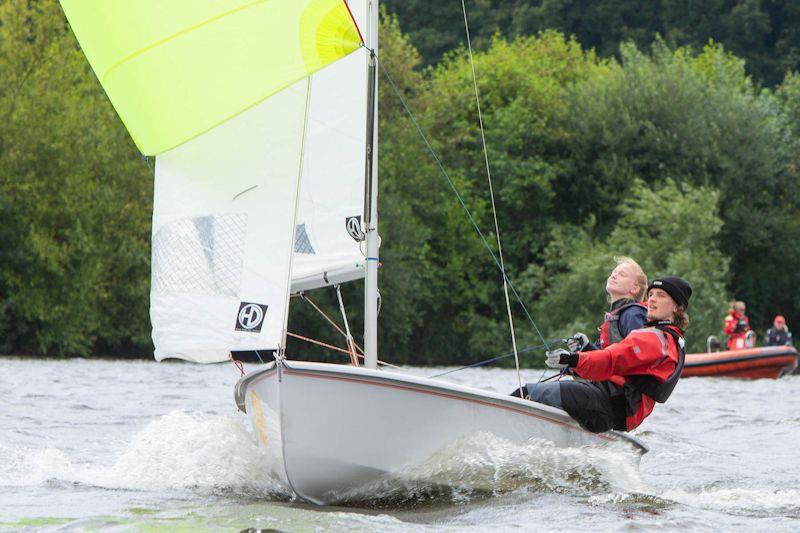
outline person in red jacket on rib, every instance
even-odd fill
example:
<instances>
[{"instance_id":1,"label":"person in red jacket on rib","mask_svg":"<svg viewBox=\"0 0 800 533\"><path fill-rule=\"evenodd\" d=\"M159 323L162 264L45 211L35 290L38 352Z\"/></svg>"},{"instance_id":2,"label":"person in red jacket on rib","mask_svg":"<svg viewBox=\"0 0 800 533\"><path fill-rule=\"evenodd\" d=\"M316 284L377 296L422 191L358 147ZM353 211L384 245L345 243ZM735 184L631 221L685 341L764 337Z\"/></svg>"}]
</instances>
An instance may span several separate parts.
<instances>
[{"instance_id":1,"label":"person in red jacket on rib","mask_svg":"<svg viewBox=\"0 0 800 533\"><path fill-rule=\"evenodd\" d=\"M745 314L746 308L745 303L741 301L736 301L725 318L724 325L724 333L728 336L727 345L728 350L739 350L751 347L747 345L747 335L750 330L749 319Z\"/></svg>"},{"instance_id":2,"label":"person in red jacket on rib","mask_svg":"<svg viewBox=\"0 0 800 533\"><path fill-rule=\"evenodd\" d=\"M663 403L669 398L680 376L685 356L683 332L689 321L686 311L692 292L691 284L679 277L667 276L654 280L648 287L648 319L643 328L632 331L625 339L600 350L578 352L562 349L547 352L546 364L552 368L569 369L577 379L545 383L529 384L521 391L531 400L562 408L586 429L593 432L603 432L611 429L630 431L639 426L652 411L656 402Z\"/></svg>"}]
</instances>

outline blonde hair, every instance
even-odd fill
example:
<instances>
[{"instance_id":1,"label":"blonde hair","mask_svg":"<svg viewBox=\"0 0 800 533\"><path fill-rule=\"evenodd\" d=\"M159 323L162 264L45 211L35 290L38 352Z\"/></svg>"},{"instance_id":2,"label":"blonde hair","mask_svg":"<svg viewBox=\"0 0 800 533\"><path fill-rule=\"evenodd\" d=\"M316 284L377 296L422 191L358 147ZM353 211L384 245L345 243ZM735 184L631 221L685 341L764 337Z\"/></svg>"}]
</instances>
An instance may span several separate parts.
<instances>
[{"instance_id":1,"label":"blonde hair","mask_svg":"<svg viewBox=\"0 0 800 533\"><path fill-rule=\"evenodd\" d=\"M613 258L617 266L624 264L628 264L632 266L634 271L635 281L639 288L639 289L634 298L638 302L644 301L647 290L648 282L646 274L638 263L630 257L624 256L618 256Z\"/></svg>"}]
</instances>

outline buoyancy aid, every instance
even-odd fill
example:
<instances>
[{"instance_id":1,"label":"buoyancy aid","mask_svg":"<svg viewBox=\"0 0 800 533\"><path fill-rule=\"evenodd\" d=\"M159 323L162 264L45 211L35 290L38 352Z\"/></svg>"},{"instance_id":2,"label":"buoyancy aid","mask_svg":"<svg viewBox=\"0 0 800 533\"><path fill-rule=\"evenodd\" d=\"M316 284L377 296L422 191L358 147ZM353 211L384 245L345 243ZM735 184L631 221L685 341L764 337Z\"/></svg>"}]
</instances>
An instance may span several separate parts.
<instances>
[{"instance_id":1,"label":"buoyancy aid","mask_svg":"<svg viewBox=\"0 0 800 533\"><path fill-rule=\"evenodd\" d=\"M750 329L749 320L748 316L740 315L731 309L729 315L725 316L724 331L728 337L727 346L729 350L737 350L747 348L745 340L747 333Z\"/></svg>"},{"instance_id":2,"label":"buoyancy aid","mask_svg":"<svg viewBox=\"0 0 800 533\"><path fill-rule=\"evenodd\" d=\"M656 402L663 403L669 398L675 387L682 371L685 359L685 344L680 331L671 321L645 322L645 327L635 330L622 342L597 352L586 352L581 354L581 359L576 369L579 376L592 381L609 395L614 415L613 429L629 431L637 427L651 413ZM645 367L641 367L641 350L647 350L647 359L652 361ZM620 370L632 366L637 366L641 369L635 374ZM674 362L674 368L664 367L666 361Z\"/></svg>"},{"instance_id":3,"label":"buoyancy aid","mask_svg":"<svg viewBox=\"0 0 800 533\"><path fill-rule=\"evenodd\" d=\"M792 345L793 343L791 332L787 329L783 329L769 328L766 333L764 342L764 346L777 346Z\"/></svg>"},{"instance_id":4,"label":"buoyancy aid","mask_svg":"<svg viewBox=\"0 0 800 533\"><path fill-rule=\"evenodd\" d=\"M659 403L665 403L672 393L680 377L685 361L685 342L683 338L674 327L671 321L665 321L649 322L645 324L663 332L672 337L675 342L678 349L678 362L673 372L663 382L651 375L628 375L626 385L634 389L639 397L643 393ZM664 360L668 357L668 347L665 345L663 355Z\"/></svg>"},{"instance_id":5,"label":"buoyancy aid","mask_svg":"<svg viewBox=\"0 0 800 533\"><path fill-rule=\"evenodd\" d=\"M605 314L604 322L599 329L599 337L598 348L602 349L612 344L620 342L624 337L619 328L619 320L622 313L627 309L635 306L639 306L646 311L647 307L643 303L631 300L618 307L612 309Z\"/></svg>"}]
</instances>

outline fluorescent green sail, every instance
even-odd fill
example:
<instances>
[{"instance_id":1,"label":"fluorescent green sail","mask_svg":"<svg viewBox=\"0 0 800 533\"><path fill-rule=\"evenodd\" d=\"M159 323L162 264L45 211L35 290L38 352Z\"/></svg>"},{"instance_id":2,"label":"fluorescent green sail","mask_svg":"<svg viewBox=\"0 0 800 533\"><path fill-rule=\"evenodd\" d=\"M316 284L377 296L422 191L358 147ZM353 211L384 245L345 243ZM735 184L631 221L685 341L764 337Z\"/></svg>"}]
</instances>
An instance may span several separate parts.
<instances>
[{"instance_id":1,"label":"fluorescent green sail","mask_svg":"<svg viewBox=\"0 0 800 533\"><path fill-rule=\"evenodd\" d=\"M343 0L121 0L107 1L61 0L61 4L84 52L117 111L140 150L147 155L159 154L207 131L308 75L357 49L360 43L359 34Z\"/></svg>"}]
</instances>

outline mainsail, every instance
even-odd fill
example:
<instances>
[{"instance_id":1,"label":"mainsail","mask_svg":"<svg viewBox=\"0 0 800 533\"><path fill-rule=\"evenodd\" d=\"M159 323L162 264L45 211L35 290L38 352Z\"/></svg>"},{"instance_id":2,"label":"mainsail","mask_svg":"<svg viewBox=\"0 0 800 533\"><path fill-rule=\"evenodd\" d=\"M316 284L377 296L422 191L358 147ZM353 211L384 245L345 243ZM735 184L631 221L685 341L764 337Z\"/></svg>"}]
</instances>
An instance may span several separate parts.
<instances>
[{"instance_id":1,"label":"mainsail","mask_svg":"<svg viewBox=\"0 0 800 533\"><path fill-rule=\"evenodd\" d=\"M349 132L348 142L360 142L350 122L364 128L363 118L348 115L343 123L335 115L312 117L333 95L349 102L352 79L343 87L333 86L348 74L330 69L311 75L360 48L360 37L347 5L341 0L216 1L212 0L135 0L111 2L62 1L63 8L90 63L135 142L145 154L156 155L152 250L151 316L156 359L174 357L200 362L227 360L231 350L276 349L283 343L294 255L317 256L315 261L298 260L298 270L307 276L356 259L328 243L327 230L335 217L359 215L362 208L339 197L353 191L308 169L324 170L329 176L352 176L363 183L363 167L332 155L325 145L336 135ZM314 254L292 253L301 227ZM322 191L299 194L301 179L322 186ZM365 65L364 53L345 58L349 62ZM364 75L360 72L360 90L364 92ZM358 252L356 241L345 242ZM339 223L346 238L344 218Z\"/></svg>"},{"instance_id":2,"label":"mainsail","mask_svg":"<svg viewBox=\"0 0 800 533\"><path fill-rule=\"evenodd\" d=\"M364 207L364 189L367 106L367 51L363 49L324 68L311 76L309 105L300 200L295 243L295 256L293 261L292 288L295 292L364 277L364 257L360 247L362 214ZM348 1L353 17L362 28L367 26L367 0Z\"/></svg>"}]
</instances>

